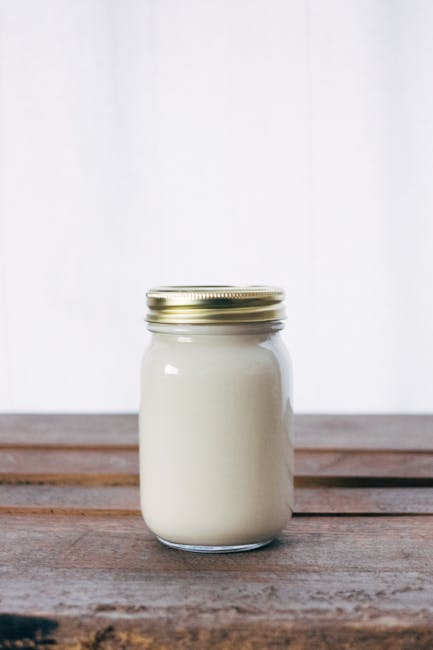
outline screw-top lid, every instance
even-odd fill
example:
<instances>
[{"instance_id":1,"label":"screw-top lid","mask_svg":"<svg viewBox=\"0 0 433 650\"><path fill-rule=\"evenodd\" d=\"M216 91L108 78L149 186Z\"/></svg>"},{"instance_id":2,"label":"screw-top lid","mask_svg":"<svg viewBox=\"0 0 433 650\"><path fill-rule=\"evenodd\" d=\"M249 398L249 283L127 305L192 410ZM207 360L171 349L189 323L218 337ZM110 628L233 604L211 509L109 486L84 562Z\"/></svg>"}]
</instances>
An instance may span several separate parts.
<instances>
[{"instance_id":1,"label":"screw-top lid","mask_svg":"<svg viewBox=\"0 0 433 650\"><path fill-rule=\"evenodd\" d=\"M147 300L148 312L146 320L154 323L177 324L212 324L260 322L277 321L285 318L284 297L284 291L278 287L258 286L169 286L153 288L147 292Z\"/></svg>"}]
</instances>

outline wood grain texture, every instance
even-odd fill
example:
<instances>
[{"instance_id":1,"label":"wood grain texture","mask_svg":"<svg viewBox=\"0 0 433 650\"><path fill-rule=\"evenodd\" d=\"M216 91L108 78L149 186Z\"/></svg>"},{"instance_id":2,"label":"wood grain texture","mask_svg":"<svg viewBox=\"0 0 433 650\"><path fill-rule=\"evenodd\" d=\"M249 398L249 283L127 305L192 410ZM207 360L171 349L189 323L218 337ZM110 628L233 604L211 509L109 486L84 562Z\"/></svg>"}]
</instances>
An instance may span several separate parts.
<instances>
[{"instance_id":1,"label":"wood grain texture","mask_svg":"<svg viewBox=\"0 0 433 650\"><path fill-rule=\"evenodd\" d=\"M21 446L30 447L66 447L79 448L95 447L136 448L138 441L138 419L136 414L0 414L0 447L16 447Z\"/></svg>"},{"instance_id":2,"label":"wood grain texture","mask_svg":"<svg viewBox=\"0 0 433 650\"><path fill-rule=\"evenodd\" d=\"M301 414L295 416L295 430L296 446L305 449L339 449L426 450L433 451L433 416L427 415L319 415ZM0 446L13 447L21 446L93 447L136 447L138 439L138 422L136 414L0 414Z\"/></svg>"},{"instance_id":3,"label":"wood grain texture","mask_svg":"<svg viewBox=\"0 0 433 650\"><path fill-rule=\"evenodd\" d=\"M402 452L390 451L386 452L370 450L366 451L333 451L297 450L295 456L295 475L300 476L364 477L379 477L424 478L431 479L433 475L433 452Z\"/></svg>"},{"instance_id":4,"label":"wood grain texture","mask_svg":"<svg viewBox=\"0 0 433 650\"><path fill-rule=\"evenodd\" d=\"M404 415L398 414L364 415L330 415L310 414L295 416L296 445L305 449L327 449L412 450L416 451L423 450L433 451L433 415Z\"/></svg>"},{"instance_id":5,"label":"wood grain texture","mask_svg":"<svg viewBox=\"0 0 433 650\"><path fill-rule=\"evenodd\" d=\"M413 648L418 650L430 648L433 643L433 517L411 518L326 517L293 519L279 540L267 549L245 554L205 556L177 552L163 547L152 537L139 517L104 518L2 515L0 519L2 534L0 545L2 611L29 617L37 625L39 617L53 624L49 634L59 648L75 647L83 648L100 634L102 648L120 647L128 639L136 639L137 647L224 648L296 648L358 647Z\"/></svg>"},{"instance_id":6,"label":"wood grain texture","mask_svg":"<svg viewBox=\"0 0 433 650\"><path fill-rule=\"evenodd\" d=\"M0 448L0 483L44 483L70 485L138 485L138 453L136 448L127 449L101 448L69 449L45 448ZM331 479L322 481L322 484L335 483L338 479L381 478L407 479L417 479L433 488L433 452L392 452L345 450L340 451L324 450L319 451L298 449L295 455L295 475L300 479L299 486L305 486L316 483L315 478Z\"/></svg>"},{"instance_id":7,"label":"wood grain texture","mask_svg":"<svg viewBox=\"0 0 433 650\"><path fill-rule=\"evenodd\" d=\"M93 516L97 514L108 515L140 515L139 491L138 487L120 486L69 486L47 485L1 485L0 490L0 513L25 514L79 514ZM364 515L433 514L433 488L296 488L294 515L353 514Z\"/></svg>"},{"instance_id":8,"label":"wood grain texture","mask_svg":"<svg viewBox=\"0 0 433 650\"><path fill-rule=\"evenodd\" d=\"M138 486L90 486L74 485L70 486L48 485L0 485L0 512L4 513L25 514L80 514L92 516L98 514L113 515L140 515L139 490Z\"/></svg>"},{"instance_id":9,"label":"wood grain texture","mask_svg":"<svg viewBox=\"0 0 433 650\"><path fill-rule=\"evenodd\" d=\"M87 485L138 485L138 453L136 447L129 450L121 449L110 450L104 449L56 449L23 448L13 449L9 448L0 450L0 482L10 483L34 482L70 485L78 484Z\"/></svg>"},{"instance_id":10,"label":"wood grain texture","mask_svg":"<svg viewBox=\"0 0 433 650\"><path fill-rule=\"evenodd\" d=\"M267 548L247 554L203 556L179 552L162 547L147 529L139 513L137 435L136 415L105 416L0 416L0 650L26 648L70 650L187 649L249 650L275 648L368 648L431 650L433 639L433 416L297 416L295 514L280 539Z\"/></svg>"},{"instance_id":11,"label":"wood grain texture","mask_svg":"<svg viewBox=\"0 0 433 650\"><path fill-rule=\"evenodd\" d=\"M339 488L335 487L325 488L296 488L295 493L295 504L294 513L300 515L409 515L433 514L433 488L371 488L367 487L355 488Z\"/></svg>"}]
</instances>

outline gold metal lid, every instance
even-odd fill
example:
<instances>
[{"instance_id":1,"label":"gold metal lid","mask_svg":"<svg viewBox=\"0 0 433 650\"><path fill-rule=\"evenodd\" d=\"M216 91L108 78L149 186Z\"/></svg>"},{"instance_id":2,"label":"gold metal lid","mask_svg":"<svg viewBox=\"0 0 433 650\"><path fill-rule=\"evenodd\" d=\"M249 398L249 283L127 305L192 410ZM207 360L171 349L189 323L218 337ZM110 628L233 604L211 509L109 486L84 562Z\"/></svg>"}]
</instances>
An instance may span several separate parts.
<instances>
[{"instance_id":1,"label":"gold metal lid","mask_svg":"<svg viewBox=\"0 0 433 650\"><path fill-rule=\"evenodd\" d=\"M146 320L151 323L174 324L226 324L277 321L285 318L284 297L284 291L278 287L258 286L223 286L167 286L150 289L146 294L147 298L148 313Z\"/></svg>"}]
</instances>

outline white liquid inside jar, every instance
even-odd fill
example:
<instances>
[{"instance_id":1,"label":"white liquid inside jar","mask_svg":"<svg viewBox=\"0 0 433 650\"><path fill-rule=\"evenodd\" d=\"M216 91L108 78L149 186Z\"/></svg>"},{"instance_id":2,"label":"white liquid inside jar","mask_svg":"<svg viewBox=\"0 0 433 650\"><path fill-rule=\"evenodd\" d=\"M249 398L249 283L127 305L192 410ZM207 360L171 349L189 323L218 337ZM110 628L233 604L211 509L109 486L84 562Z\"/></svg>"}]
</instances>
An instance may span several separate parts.
<instances>
[{"instance_id":1,"label":"white liquid inside jar","mask_svg":"<svg viewBox=\"0 0 433 650\"><path fill-rule=\"evenodd\" d=\"M280 321L248 324L148 324L154 336L142 362L140 421L140 487L142 512L147 525L162 542L187 550L210 551L246 550L268 543L284 528L293 507L293 475L291 425L292 418L290 361L278 331L282 326Z\"/></svg>"}]
</instances>

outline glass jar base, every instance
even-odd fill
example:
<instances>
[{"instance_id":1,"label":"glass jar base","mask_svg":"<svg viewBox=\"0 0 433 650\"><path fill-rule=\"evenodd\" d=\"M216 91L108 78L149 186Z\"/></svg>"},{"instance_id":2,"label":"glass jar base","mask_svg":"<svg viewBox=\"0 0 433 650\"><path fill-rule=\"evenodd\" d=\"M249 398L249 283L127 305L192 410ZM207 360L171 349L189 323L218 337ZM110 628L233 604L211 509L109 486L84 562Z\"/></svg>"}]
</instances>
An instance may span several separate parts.
<instances>
[{"instance_id":1,"label":"glass jar base","mask_svg":"<svg viewBox=\"0 0 433 650\"><path fill-rule=\"evenodd\" d=\"M157 539L163 544L169 547L185 551L200 553L230 553L254 550L267 545L273 541L273 537L257 542L247 544L233 545L196 545L184 544L172 542L158 536Z\"/></svg>"}]
</instances>

